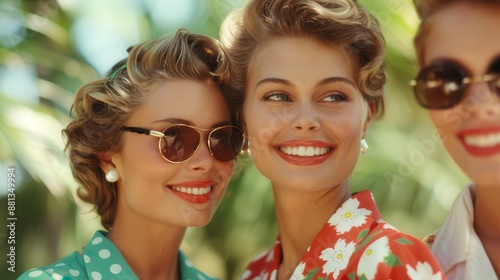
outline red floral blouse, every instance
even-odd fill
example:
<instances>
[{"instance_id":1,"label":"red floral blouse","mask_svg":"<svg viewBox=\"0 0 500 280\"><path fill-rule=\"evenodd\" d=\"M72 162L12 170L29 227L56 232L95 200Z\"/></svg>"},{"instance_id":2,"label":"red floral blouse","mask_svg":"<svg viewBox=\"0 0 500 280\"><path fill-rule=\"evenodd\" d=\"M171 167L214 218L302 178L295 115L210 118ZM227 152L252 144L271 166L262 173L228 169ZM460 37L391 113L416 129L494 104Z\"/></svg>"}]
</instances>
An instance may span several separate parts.
<instances>
[{"instance_id":1,"label":"red floral blouse","mask_svg":"<svg viewBox=\"0 0 500 280\"><path fill-rule=\"evenodd\" d=\"M431 279L446 279L428 248L419 240L407 234L401 232L382 220L372 195L370 191L366 190L355 194L341 205L322 228L295 269L290 279L386 279ZM281 258L281 245L279 237L274 247L258 257L249 265L242 276L242 280L276 280L277 272Z\"/></svg>"}]
</instances>

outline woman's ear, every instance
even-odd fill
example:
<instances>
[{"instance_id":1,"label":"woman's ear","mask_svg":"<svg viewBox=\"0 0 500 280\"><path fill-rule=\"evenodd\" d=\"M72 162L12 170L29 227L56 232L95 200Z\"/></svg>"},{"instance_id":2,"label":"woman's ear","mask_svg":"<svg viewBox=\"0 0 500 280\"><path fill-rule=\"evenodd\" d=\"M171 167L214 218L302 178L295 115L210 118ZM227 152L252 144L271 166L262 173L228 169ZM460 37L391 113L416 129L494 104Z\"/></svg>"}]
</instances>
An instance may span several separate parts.
<instances>
[{"instance_id":1,"label":"woman's ear","mask_svg":"<svg viewBox=\"0 0 500 280\"><path fill-rule=\"evenodd\" d=\"M248 132L246 126L247 125L243 122L241 122L240 125L241 130L245 133L245 134L248 139Z\"/></svg>"},{"instance_id":2,"label":"woman's ear","mask_svg":"<svg viewBox=\"0 0 500 280\"><path fill-rule=\"evenodd\" d=\"M241 109L239 112L238 110L238 117L237 121L238 125L244 133L245 137L243 144L242 149L243 154L248 155L250 155L250 141L249 136L246 125L245 120L243 117L243 114Z\"/></svg>"},{"instance_id":3,"label":"woman's ear","mask_svg":"<svg viewBox=\"0 0 500 280\"><path fill-rule=\"evenodd\" d=\"M363 126L363 138L365 138L369 127L371 124L374 118L376 111L376 102L373 100L367 102L368 107L366 119Z\"/></svg>"},{"instance_id":4,"label":"woman's ear","mask_svg":"<svg viewBox=\"0 0 500 280\"><path fill-rule=\"evenodd\" d=\"M116 167L112 160L113 155L114 153L110 151L105 151L107 152L102 152L98 153L99 165L102 171L105 173L109 170L112 169L116 169Z\"/></svg>"},{"instance_id":5,"label":"woman's ear","mask_svg":"<svg viewBox=\"0 0 500 280\"><path fill-rule=\"evenodd\" d=\"M120 178L119 170L117 170L117 168L113 161L116 154L116 153L109 151L105 152L98 153L99 163L99 165L101 169L105 175L106 180L111 183L113 183L117 182Z\"/></svg>"},{"instance_id":6,"label":"woman's ear","mask_svg":"<svg viewBox=\"0 0 500 280\"><path fill-rule=\"evenodd\" d=\"M246 126L245 121L243 117L243 112L244 111L240 110L236 112L236 122L239 127L246 133Z\"/></svg>"}]
</instances>

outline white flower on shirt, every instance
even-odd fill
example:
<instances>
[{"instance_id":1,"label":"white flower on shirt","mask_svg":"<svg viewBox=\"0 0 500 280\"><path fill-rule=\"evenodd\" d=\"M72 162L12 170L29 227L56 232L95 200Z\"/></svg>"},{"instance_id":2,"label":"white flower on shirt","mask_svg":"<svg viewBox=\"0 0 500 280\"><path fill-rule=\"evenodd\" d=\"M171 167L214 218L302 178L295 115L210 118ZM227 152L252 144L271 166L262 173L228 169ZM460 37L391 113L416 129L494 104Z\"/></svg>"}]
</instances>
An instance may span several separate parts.
<instances>
[{"instance_id":1,"label":"white flower on shirt","mask_svg":"<svg viewBox=\"0 0 500 280\"><path fill-rule=\"evenodd\" d=\"M416 268L417 269L415 269L408 264L406 265L408 276L413 280L432 280L436 279L438 280L442 279L442 277L441 272L433 273L433 270L430 264L426 262L418 262Z\"/></svg>"},{"instance_id":2,"label":"white flower on shirt","mask_svg":"<svg viewBox=\"0 0 500 280\"><path fill-rule=\"evenodd\" d=\"M386 229L391 229L396 231L399 232L399 230L393 226L385 222L380 222L383 224L383 228Z\"/></svg>"},{"instance_id":3,"label":"white flower on shirt","mask_svg":"<svg viewBox=\"0 0 500 280\"><path fill-rule=\"evenodd\" d=\"M355 246L354 242L346 243L344 239L339 239L335 244L334 248L328 248L322 251L320 258L326 262L323 266L323 273L328 274L333 273L333 278L337 278L341 270L345 269L349 262L351 256L355 250Z\"/></svg>"},{"instance_id":4,"label":"white flower on shirt","mask_svg":"<svg viewBox=\"0 0 500 280\"><path fill-rule=\"evenodd\" d=\"M305 267L305 263L303 262L301 262L296 268L293 273L290 279L291 280L302 280L306 277L303 275Z\"/></svg>"},{"instance_id":5,"label":"white flower on shirt","mask_svg":"<svg viewBox=\"0 0 500 280\"><path fill-rule=\"evenodd\" d=\"M373 212L364 208L358 208L360 203L356 198L351 198L344 202L331 217L328 222L330 225L335 227L337 233L342 234L349 231L354 227L358 227L362 225L366 222L366 216L370 215Z\"/></svg>"},{"instance_id":6,"label":"white flower on shirt","mask_svg":"<svg viewBox=\"0 0 500 280\"><path fill-rule=\"evenodd\" d=\"M274 257L274 250L270 250L266 258L266 262L270 263L271 262L273 261Z\"/></svg>"},{"instance_id":7,"label":"white flower on shirt","mask_svg":"<svg viewBox=\"0 0 500 280\"><path fill-rule=\"evenodd\" d=\"M267 278L267 274L265 278L262 279L278 279L277 278L277 271L278 273L277 269L274 269L271 273L270 277L268 278Z\"/></svg>"},{"instance_id":8,"label":"white flower on shirt","mask_svg":"<svg viewBox=\"0 0 500 280\"><path fill-rule=\"evenodd\" d=\"M249 270L245 270L242 275L241 278L242 280L246 280L247 279L252 275L252 272Z\"/></svg>"},{"instance_id":9,"label":"white flower on shirt","mask_svg":"<svg viewBox=\"0 0 500 280\"><path fill-rule=\"evenodd\" d=\"M273 273L272 272L271 277L269 277L269 272L265 271L262 271L261 274L251 279L252 280L262 280L271 279L275 279L277 278L272 278L272 276L273 274L276 275L273 270Z\"/></svg>"},{"instance_id":10,"label":"white flower on shirt","mask_svg":"<svg viewBox=\"0 0 500 280\"><path fill-rule=\"evenodd\" d=\"M365 279L369 280L374 279L377 272L378 265L383 262L385 257L391 252L388 245L388 237L384 236L370 244L364 251L359 261L357 269L357 273L360 279Z\"/></svg>"}]
</instances>

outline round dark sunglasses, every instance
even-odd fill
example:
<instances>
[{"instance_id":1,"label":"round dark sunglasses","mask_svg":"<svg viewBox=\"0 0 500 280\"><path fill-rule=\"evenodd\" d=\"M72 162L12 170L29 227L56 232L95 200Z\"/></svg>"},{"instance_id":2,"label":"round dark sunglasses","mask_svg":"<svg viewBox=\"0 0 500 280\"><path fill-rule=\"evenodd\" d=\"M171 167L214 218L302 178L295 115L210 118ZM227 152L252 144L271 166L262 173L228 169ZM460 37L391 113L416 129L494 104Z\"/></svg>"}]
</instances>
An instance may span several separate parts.
<instances>
[{"instance_id":1,"label":"round dark sunglasses","mask_svg":"<svg viewBox=\"0 0 500 280\"><path fill-rule=\"evenodd\" d=\"M447 109L453 107L462 101L469 85L475 83L479 83L483 82L487 83L492 92L500 97L500 56L493 60L488 68L487 74L480 76L471 76L468 70L462 65L455 61L447 59L438 60L434 62L420 71L415 80L411 81L410 85L413 87L415 96L420 105L428 109Z\"/></svg>"},{"instance_id":2,"label":"round dark sunglasses","mask_svg":"<svg viewBox=\"0 0 500 280\"><path fill-rule=\"evenodd\" d=\"M139 127L123 127L119 130L154 136L159 138L159 150L164 159L171 163L181 163L190 159L198 151L201 141L201 135L198 131L209 132L207 139L207 145L210 152L213 157L222 162L232 161L241 151L244 139L244 133L238 127L230 125L223 126L212 129L205 129L183 124L176 124L166 128L163 132Z\"/></svg>"}]
</instances>

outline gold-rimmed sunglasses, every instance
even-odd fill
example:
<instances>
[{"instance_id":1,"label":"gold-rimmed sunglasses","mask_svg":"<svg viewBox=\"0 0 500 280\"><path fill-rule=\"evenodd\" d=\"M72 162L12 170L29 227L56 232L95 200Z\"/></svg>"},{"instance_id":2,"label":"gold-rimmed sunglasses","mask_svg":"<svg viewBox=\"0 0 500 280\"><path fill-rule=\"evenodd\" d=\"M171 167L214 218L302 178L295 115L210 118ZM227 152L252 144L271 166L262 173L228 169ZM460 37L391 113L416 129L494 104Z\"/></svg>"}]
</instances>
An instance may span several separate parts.
<instances>
[{"instance_id":1,"label":"gold-rimmed sunglasses","mask_svg":"<svg viewBox=\"0 0 500 280\"><path fill-rule=\"evenodd\" d=\"M242 149L244 138L244 133L238 127L231 125L227 125L211 129L205 129L183 124L176 124L168 127L162 132L155 130L138 127L122 127L120 130L157 137L159 138L159 150L164 159L171 163L182 163L192 158L199 148L202 136L200 132L209 132L207 139L207 146L212 156L216 159L222 162L226 162L235 159Z\"/></svg>"}]
</instances>

